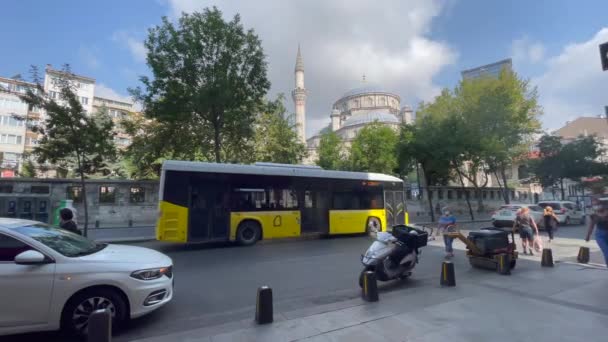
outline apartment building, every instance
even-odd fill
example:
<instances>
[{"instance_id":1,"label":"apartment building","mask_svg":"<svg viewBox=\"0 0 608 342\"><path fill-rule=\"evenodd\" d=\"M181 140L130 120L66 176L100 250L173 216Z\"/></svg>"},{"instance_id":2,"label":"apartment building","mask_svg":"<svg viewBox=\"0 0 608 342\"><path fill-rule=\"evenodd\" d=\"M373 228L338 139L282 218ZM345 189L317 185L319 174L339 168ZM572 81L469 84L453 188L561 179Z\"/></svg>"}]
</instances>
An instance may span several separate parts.
<instances>
[{"instance_id":1,"label":"apartment building","mask_svg":"<svg viewBox=\"0 0 608 342\"><path fill-rule=\"evenodd\" d=\"M22 166L24 153L31 152L38 143L40 135L27 128L42 123L45 118L44 113L35 109L31 109L26 103L21 100L20 95L25 94L28 88L35 89L35 84L23 81L17 77L13 78L0 77L0 177L15 177ZM118 148L124 149L130 145L132 139L122 129L119 121L134 114L134 104L123 100L105 97L95 96L96 79L72 73L71 85L85 111L90 114L105 108L114 121L116 129L115 143ZM60 102L60 80L64 75L63 71L54 69L50 64L45 67L44 88L50 97Z\"/></svg>"}]
</instances>

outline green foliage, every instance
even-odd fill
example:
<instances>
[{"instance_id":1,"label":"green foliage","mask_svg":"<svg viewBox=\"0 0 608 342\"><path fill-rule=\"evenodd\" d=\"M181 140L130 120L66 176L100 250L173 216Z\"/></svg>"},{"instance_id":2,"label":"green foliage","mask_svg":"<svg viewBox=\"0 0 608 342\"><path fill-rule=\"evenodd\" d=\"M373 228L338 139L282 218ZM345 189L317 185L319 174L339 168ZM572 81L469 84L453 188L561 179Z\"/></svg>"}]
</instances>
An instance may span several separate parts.
<instances>
[{"instance_id":1,"label":"green foliage","mask_svg":"<svg viewBox=\"0 0 608 342\"><path fill-rule=\"evenodd\" d=\"M27 104L44 110L46 114L44 125L31 128L42 135L38 145L34 148L33 153L39 164L50 163L64 169L72 167L79 176L83 190L84 207L85 211L84 230L86 236L88 221L88 211L84 179L88 175L93 174L104 168L107 162L114 160L115 154L113 123L107 113L97 113L90 115L84 110L73 88L73 81L75 77L70 71L67 64L57 78L58 101L51 97L45 92L42 81L38 74L37 69L33 68L33 77L36 84L36 92L29 88L22 99Z\"/></svg>"},{"instance_id":2,"label":"green foliage","mask_svg":"<svg viewBox=\"0 0 608 342\"><path fill-rule=\"evenodd\" d=\"M21 170L20 175L20 176L26 178L36 178L37 175L36 168L32 160L28 159L23 163Z\"/></svg>"},{"instance_id":3,"label":"green foliage","mask_svg":"<svg viewBox=\"0 0 608 342\"><path fill-rule=\"evenodd\" d=\"M560 138L555 136L544 135L539 141L538 145L539 149L539 159L530 162L530 166L538 181L545 187L551 187L559 183L563 199L565 196L563 185L564 179L580 180L580 178L606 174L608 170L607 164L598 160L604 152L599 141L593 136L580 137L566 144L562 144Z\"/></svg>"},{"instance_id":4,"label":"green foliage","mask_svg":"<svg viewBox=\"0 0 608 342\"><path fill-rule=\"evenodd\" d=\"M360 129L352 143L348 163L351 170L356 171L373 172L390 174L394 174L397 169L396 147L398 139L397 133L391 128L374 121Z\"/></svg>"},{"instance_id":5,"label":"green foliage","mask_svg":"<svg viewBox=\"0 0 608 342\"><path fill-rule=\"evenodd\" d=\"M346 167L345 163L346 163L343 153L343 149L344 147L341 138L334 132L330 130L321 135L318 150L318 159L316 160L316 164L326 170L340 170Z\"/></svg>"},{"instance_id":6,"label":"green foliage","mask_svg":"<svg viewBox=\"0 0 608 342\"><path fill-rule=\"evenodd\" d=\"M263 98L270 86L266 76L266 62L261 42L252 30L245 31L237 14L231 21L225 21L217 7L199 12L183 14L175 25L165 17L160 25L150 29L145 45L147 49L147 62L153 77L141 77L143 88L132 89L131 93L144 104L146 118L155 120L155 127L148 127L153 131L142 134L153 140L155 144L167 144L162 148L155 146L154 154L143 151L132 151L135 156L132 160L136 165L143 161L145 165L153 165L158 158L181 156L199 160L234 161L252 156L253 120L263 104ZM144 145L135 147L141 149Z\"/></svg>"},{"instance_id":7,"label":"green foliage","mask_svg":"<svg viewBox=\"0 0 608 342\"><path fill-rule=\"evenodd\" d=\"M305 144L299 141L295 128L295 124L292 115L287 116L284 104L284 97L281 93L276 100L268 102L265 110L257 116L255 126L254 144L255 154L255 159L258 161L289 164L295 164L300 163L307 153Z\"/></svg>"}]
</instances>

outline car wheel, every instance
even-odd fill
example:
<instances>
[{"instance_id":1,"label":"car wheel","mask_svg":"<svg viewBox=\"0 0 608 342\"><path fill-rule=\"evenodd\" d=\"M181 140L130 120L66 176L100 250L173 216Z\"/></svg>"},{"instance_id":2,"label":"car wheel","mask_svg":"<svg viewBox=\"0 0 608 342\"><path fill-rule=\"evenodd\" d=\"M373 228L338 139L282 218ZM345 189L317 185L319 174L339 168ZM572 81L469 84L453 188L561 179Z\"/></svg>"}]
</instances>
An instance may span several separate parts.
<instances>
[{"instance_id":1,"label":"car wheel","mask_svg":"<svg viewBox=\"0 0 608 342\"><path fill-rule=\"evenodd\" d=\"M97 310L106 309L110 311L112 318L112 325L115 329L119 327L127 320L127 304L122 297L114 290L103 288L81 292L70 299L64 308L62 315L61 324L64 331L71 335L80 336L86 336L88 329L89 318L92 313Z\"/></svg>"},{"instance_id":2,"label":"car wheel","mask_svg":"<svg viewBox=\"0 0 608 342\"><path fill-rule=\"evenodd\" d=\"M371 236L375 236L378 232L382 231L382 228L381 223L379 219L374 217L370 217L367 221L366 230L366 234L370 235Z\"/></svg>"},{"instance_id":3,"label":"car wheel","mask_svg":"<svg viewBox=\"0 0 608 342\"><path fill-rule=\"evenodd\" d=\"M240 245L245 246L249 246L255 244L261 237L261 228L259 224L254 221L249 220L241 223L238 228L237 233L236 240Z\"/></svg>"}]
</instances>

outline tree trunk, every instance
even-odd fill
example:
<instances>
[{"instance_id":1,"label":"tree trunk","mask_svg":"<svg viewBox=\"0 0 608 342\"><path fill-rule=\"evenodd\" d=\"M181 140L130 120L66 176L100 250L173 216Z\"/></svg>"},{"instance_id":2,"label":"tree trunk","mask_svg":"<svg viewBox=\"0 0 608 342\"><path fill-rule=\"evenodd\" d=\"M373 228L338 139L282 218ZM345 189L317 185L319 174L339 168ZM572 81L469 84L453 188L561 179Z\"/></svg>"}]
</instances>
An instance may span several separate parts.
<instances>
[{"instance_id":1,"label":"tree trunk","mask_svg":"<svg viewBox=\"0 0 608 342\"><path fill-rule=\"evenodd\" d=\"M503 181L503 185L505 190L504 193L505 204L510 204L510 196L507 181L506 172L504 167L505 166L501 167L501 174Z\"/></svg>"},{"instance_id":2,"label":"tree trunk","mask_svg":"<svg viewBox=\"0 0 608 342\"><path fill-rule=\"evenodd\" d=\"M221 151L220 132L219 125L214 125L214 150L216 164L221 162Z\"/></svg>"},{"instance_id":3,"label":"tree trunk","mask_svg":"<svg viewBox=\"0 0 608 342\"><path fill-rule=\"evenodd\" d=\"M83 199L84 215L84 221L83 234L86 238L88 235L88 203L87 196L83 166L83 158L81 158L80 154L77 154L78 171L79 171L80 176L80 180L82 192Z\"/></svg>"},{"instance_id":4,"label":"tree trunk","mask_svg":"<svg viewBox=\"0 0 608 342\"><path fill-rule=\"evenodd\" d=\"M468 194L468 193L465 187L463 177L460 171L457 168L457 174L458 174L461 185L461 188L465 197L466 202L468 207L470 216L472 221L474 221L475 220L472 208Z\"/></svg>"},{"instance_id":5,"label":"tree trunk","mask_svg":"<svg viewBox=\"0 0 608 342\"><path fill-rule=\"evenodd\" d=\"M560 184L561 196L561 200L564 201L565 199L565 192L563 178L560 178Z\"/></svg>"},{"instance_id":6,"label":"tree trunk","mask_svg":"<svg viewBox=\"0 0 608 342\"><path fill-rule=\"evenodd\" d=\"M433 205L432 200L432 193L429 186L428 187L428 183L426 188L427 190L427 195L431 217L431 222L435 222L435 217Z\"/></svg>"},{"instance_id":7,"label":"tree trunk","mask_svg":"<svg viewBox=\"0 0 608 342\"><path fill-rule=\"evenodd\" d=\"M477 204L478 206L477 211L478 213L482 213L484 210L484 206L483 201L481 188L477 188L475 189L477 196Z\"/></svg>"}]
</instances>

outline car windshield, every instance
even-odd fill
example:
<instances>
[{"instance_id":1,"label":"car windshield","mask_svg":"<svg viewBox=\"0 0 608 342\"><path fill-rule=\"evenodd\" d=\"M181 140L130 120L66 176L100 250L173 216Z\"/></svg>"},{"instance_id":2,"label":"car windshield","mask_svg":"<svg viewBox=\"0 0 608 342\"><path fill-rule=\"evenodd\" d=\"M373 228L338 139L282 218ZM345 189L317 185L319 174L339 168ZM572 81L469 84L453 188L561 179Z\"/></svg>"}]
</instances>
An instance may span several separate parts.
<instances>
[{"instance_id":1,"label":"car windshield","mask_svg":"<svg viewBox=\"0 0 608 342\"><path fill-rule=\"evenodd\" d=\"M546 203L539 203L538 205L543 208L547 208L545 207L549 206L554 210L559 210L561 209L561 205L558 203L550 203L544 202Z\"/></svg>"},{"instance_id":2,"label":"car windshield","mask_svg":"<svg viewBox=\"0 0 608 342\"><path fill-rule=\"evenodd\" d=\"M43 224L34 224L32 225L22 226L14 228L12 230L29 237L51 248L61 254L68 257L77 257L92 254L106 247L108 245L97 243L79 235L65 230L56 228Z\"/></svg>"}]
</instances>

